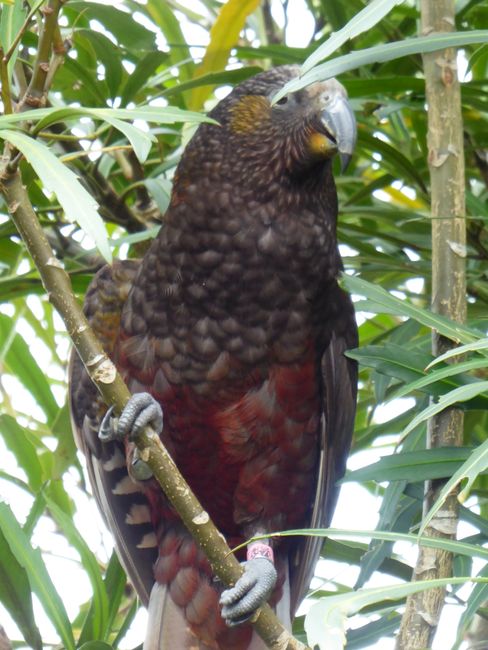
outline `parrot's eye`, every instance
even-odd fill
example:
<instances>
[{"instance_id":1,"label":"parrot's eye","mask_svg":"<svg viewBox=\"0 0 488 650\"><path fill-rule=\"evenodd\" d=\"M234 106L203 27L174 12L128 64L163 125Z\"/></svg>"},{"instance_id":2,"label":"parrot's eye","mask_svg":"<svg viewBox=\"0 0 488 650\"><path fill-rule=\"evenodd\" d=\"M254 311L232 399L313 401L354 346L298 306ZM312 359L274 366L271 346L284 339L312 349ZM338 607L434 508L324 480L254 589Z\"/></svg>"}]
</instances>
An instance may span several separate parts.
<instances>
[{"instance_id":1,"label":"parrot's eye","mask_svg":"<svg viewBox=\"0 0 488 650\"><path fill-rule=\"evenodd\" d=\"M273 108L280 110L284 109L288 110L293 108L296 104L296 98L295 94L289 94L282 97L274 104ZM270 98L277 92L274 91Z\"/></svg>"}]
</instances>

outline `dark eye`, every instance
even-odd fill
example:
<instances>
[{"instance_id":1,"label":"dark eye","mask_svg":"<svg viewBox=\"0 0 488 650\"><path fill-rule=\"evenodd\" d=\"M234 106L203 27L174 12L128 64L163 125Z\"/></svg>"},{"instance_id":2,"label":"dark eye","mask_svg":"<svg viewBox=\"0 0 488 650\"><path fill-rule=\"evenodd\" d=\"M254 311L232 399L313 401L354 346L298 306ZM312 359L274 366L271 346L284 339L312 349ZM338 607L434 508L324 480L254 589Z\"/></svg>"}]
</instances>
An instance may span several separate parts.
<instances>
[{"instance_id":1,"label":"dark eye","mask_svg":"<svg viewBox=\"0 0 488 650\"><path fill-rule=\"evenodd\" d=\"M285 105L288 103L289 97L287 96L285 96L281 98L276 102L276 105L281 105L279 106Z\"/></svg>"}]
</instances>

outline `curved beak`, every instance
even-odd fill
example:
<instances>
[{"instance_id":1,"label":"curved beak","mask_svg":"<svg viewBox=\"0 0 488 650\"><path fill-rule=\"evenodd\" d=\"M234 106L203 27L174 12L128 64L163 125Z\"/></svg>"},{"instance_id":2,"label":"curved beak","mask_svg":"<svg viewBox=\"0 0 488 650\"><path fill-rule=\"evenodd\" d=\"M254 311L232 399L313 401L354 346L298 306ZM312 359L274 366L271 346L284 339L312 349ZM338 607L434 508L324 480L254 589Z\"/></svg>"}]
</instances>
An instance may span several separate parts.
<instances>
[{"instance_id":1,"label":"curved beak","mask_svg":"<svg viewBox=\"0 0 488 650\"><path fill-rule=\"evenodd\" d=\"M321 120L325 128L334 139L341 159L341 170L345 171L354 150L357 138L357 127L355 117L349 103L344 89L341 84L332 79L327 82L328 89L322 93L321 100L322 105Z\"/></svg>"}]
</instances>

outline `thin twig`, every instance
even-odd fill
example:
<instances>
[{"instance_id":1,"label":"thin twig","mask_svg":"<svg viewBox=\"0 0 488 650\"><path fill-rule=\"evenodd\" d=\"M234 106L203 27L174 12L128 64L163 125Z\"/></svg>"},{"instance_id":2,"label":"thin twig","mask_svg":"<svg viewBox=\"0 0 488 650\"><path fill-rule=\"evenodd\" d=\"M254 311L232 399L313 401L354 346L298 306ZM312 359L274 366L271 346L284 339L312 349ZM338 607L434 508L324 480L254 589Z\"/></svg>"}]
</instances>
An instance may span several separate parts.
<instances>
[{"instance_id":1,"label":"thin twig","mask_svg":"<svg viewBox=\"0 0 488 650\"><path fill-rule=\"evenodd\" d=\"M72 161L76 159L86 157L95 154L110 153L118 151L132 150L132 145L113 145L112 146L102 147L98 149L89 149L69 154L66 154L59 157L60 160L65 163Z\"/></svg>"}]
</instances>

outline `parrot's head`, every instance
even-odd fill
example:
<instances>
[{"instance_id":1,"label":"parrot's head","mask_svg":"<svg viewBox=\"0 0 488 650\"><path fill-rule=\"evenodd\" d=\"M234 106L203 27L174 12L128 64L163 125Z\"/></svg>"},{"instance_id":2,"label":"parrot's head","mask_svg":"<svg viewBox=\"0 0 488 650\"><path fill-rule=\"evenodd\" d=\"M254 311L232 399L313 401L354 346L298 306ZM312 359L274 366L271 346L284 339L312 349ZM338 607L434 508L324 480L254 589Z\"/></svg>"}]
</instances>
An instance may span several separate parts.
<instances>
[{"instance_id":1,"label":"parrot's head","mask_svg":"<svg viewBox=\"0 0 488 650\"><path fill-rule=\"evenodd\" d=\"M285 65L263 72L241 83L211 111L210 116L218 122L219 126L205 124L200 127L190 149L204 150L206 166L218 165L221 172L258 182L263 174L269 180L283 174L302 177L315 169L330 167L334 154L340 155L343 170L352 154L356 140L356 122L344 88L335 78L315 83L297 92L288 94L273 104L273 98L286 82L298 76L300 67L293 65Z\"/></svg>"}]
</instances>

